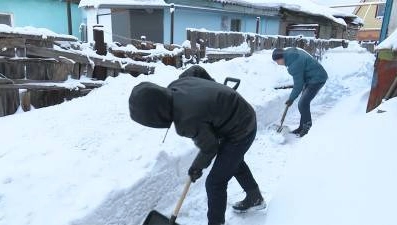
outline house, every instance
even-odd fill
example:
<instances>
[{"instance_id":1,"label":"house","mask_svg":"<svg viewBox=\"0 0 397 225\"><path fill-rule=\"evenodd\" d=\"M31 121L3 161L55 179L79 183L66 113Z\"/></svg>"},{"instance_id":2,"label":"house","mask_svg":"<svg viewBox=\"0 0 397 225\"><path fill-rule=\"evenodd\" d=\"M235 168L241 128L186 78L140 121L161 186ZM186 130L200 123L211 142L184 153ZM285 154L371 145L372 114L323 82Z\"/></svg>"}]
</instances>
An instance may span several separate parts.
<instances>
[{"instance_id":1,"label":"house","mask_svg":"<svg viewBox=\"0 0 397 225\"><path fill-rule=\"evenodd\" d=\"M80 30L79 30L82 19L82 13L78 6L79 0L23 0L12 1L8 0L6 1L0 1L0 24L5 24L14 27L24 27L28 26L46 28L57 33L73 35L80 38Z\"/></svg>"},{"instance_id":2,"label":"house","mask_svg":"<svg viewBox=\"0 0 397 225\"><path fill-rule=\"evenodd\" d=\"M384 15L385 9L385 2L383 1L381 2L377 0L362 0L359 2L363 4L361 4L356 7L353 13L363 19L364 25L358 32L357 36L357 40L364 41L378 41L382 24L382 20Z\"/></svg>"},{"instance_id":3,"label":"house","mask_svg":"<svg viewBox=\"0 0 397 225\"><path fill-rule=\"evenodd\" d=\"M92 27L97 24L104 25L105 38L106 42L116 41L125 44L130 43L131 39L139 39L143 37L151 41L163 43L170 43L172 39L174 43L179 44L186 40L186 28L204 28L208 30L224 31L257 32L257 18L259 22L258 33L272 35L302 35L320 38L346 38L347 27L344 18L335 18L327 7L321 7L310 1L303 0L293 4L286 0L275 1L271 0L258 1L250 0L162 0L115 0L111 1L101 0L81 0L80 5L84 12L84 22L87 26L87 33L88 41L92 41ZM171 12L174 13L173 39L171 37Z\"/></svg>"}]
</instances>

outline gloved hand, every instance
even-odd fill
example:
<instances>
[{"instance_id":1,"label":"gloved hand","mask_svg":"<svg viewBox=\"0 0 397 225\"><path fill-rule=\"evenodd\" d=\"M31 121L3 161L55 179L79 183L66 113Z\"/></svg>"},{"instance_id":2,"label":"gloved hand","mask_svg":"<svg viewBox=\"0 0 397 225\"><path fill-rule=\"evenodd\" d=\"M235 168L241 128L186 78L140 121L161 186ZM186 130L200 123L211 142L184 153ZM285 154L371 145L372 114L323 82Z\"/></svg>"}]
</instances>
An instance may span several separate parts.
<instances>
[{"instance_id":1,"label":"gloved hand","mask_svg":"<svg viewBox=\"0 0 397 225\"><path fill-rule=\"evenodd\" d=\"M202 176L203 172L202 174L202 169L198 169L196 168L190 167L188 171L188 175L190 176L191 180L193 183Z\"/></svg>"},{"instance_id":2,"label":"gloved hand","mask_svg":"<svg viewBox=\"0 0 397 225\"><path fill-rule=\"evenodd\" d=\"M290 99L285 102L285 103L288 107L292 105L293 104L293 100L290 100Z\"/></svg>"}]
</instances>

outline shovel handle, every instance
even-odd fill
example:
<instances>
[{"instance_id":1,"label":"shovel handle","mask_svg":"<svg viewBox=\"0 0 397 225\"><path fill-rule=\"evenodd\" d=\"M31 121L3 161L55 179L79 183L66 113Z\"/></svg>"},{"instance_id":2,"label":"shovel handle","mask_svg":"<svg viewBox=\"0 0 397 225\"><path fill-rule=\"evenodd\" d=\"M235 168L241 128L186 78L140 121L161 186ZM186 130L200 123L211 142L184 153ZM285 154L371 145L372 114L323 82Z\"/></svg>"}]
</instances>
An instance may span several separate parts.
<instances>
[{"instance_id":1,"label":"shovel handle","mask_svg":"<svg viewBox=\"0 0 397 225\"><path fill-rule=\"evenodd\" d=\"M232 89L237 90L237 89L239 85L241 80L237 78L227 77L224 82L224 85L227 85L228 81L235 82L235 84L232 88Z\"/></svg>"},{"instance_id":2,"label":"shovel handle","mask_svg":"<svg viewBox=\"0 0 397 225\"><path fill-rule=\"evenodd\" d=\"M287 105L285 108L283 115L282 114L281 125L279 126L282 126L286 116L289 106Z\"/></svg>"},{"instance_id":3,"label":"shovel handle","mask_svg":"<svg viewBox=\"0 0 397 225\"><path fill-rule=\"evenodd\" d=\"M179 212L181 208L183 202L186 196L192 182L190 177L189 177L186 183L183 191L181 196L178 201L173 213L170 219L170 223L171 225L175 224L176 219Z\"/></svg>"},{"instance_id":4,"label":"shovel handle","mask_svg":"<svg viewBox=\"0 0 397 225\"><path fill-rule=\"evenodd\" d=\"M277 131L279 134L282 130L282 128L287 112L289 107L288 104L285 108L284 112L282 116L279 128L278 127Z\"/></svg>"}]
</instances>

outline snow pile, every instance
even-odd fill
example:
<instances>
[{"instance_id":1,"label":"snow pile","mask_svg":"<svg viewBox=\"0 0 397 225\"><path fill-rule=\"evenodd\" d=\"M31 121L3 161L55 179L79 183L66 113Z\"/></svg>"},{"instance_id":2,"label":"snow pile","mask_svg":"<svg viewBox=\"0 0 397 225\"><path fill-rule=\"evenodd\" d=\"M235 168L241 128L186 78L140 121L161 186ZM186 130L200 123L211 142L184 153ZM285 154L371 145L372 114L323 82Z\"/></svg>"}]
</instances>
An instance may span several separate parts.
<instances>
[{"instance_id":1,"label":"snow pile","mask_svg":"<svg viewBox=\"0 0 397 225\"><path fill-rule=\"evenodd\" d=\"M375 49L377 50L386 49L390 49L394 51L397 51L397 28L394 32L377 46L376 47Z\"/></svg>"},{"instance_id":2,"label":"snow pile","mask_svg":"<svg viewBox=\"0 0 397 225\"><path fill-rule=\"evenodd\" d=\"M302 142L296 145L288 161L286 175L272 201L268 213L267 224L276 225L280 224L297 225L305 224L310 225L371 225L375 224L390 225L396 224L397 220L394 215L395 204L397 200L395 174L397 168L395 161L397 154L395 150L395 124L397 124L397 98L384 103L369 114L364 114L368 95L364 92L346 100L333 109L320 120L318 124Z\"/></svg>"},{"instance_id":3,"label":"snow pile","mask_svg":"<svg viewBox=\"0 0 397 225\"><path fill-rule=\"evenodd\" d=\"M0 137L2 145L0 149L0 225L54 225L120 224L139 225L150 210L155 209L167 215L172 212L187 177L186 172L197 151L191 140L178 136L172 127L164 143L161 143L166 130L144 127L131 121L128 110L128 98L132 87L143 81L151 81L166 86L183 71L159 64L154 75L134 77L125 74L115 78L109 77L106 81L107 85L93 91L85 97L72 100L63 104L0 118L0 126L5 130ZM361 97L360 101L349 101L348 107L335 107L341 100L369 90L375 56L352 44L348 49L339 48L326 52L322 62L331 77L312 104L314 122L313 131L303 139L290 138L283 146L271 140L271 136L274 132L270 125L279 122L290 90L277 90L273 88L293 82L285 67L277 66L271 59L271 51L266 50L247 58L237 58L233 60L201 65L220 83L228 76L242 79L238 90L256 109L258 121L258 133L253 145L247 154L246 159L267 200L271 200L268 217L260 211L247 215L237 215L232 212L229 205L226 214L227 225L249 224L253 225L274 224L293 224L292 219L297 217L299 222L310 221L313 215L304 214L308 208L292 212L297 204L318 211L325 207L324 213L329 212L329 208L307 194L310 189L318 199L321 190L328 190L319 174L313 174L313 179L304 179L308 169L298 158L300 154L306 154L306 158L310 164L321 149L329 156L335 164L345 166L351 165L358 168L366 163L355 160L354 153L361 159L365 157L362 153L372 152L374 145L367 146L354 141L362 139L358 130L362 131L362 124L366 124L363 143L370 143L371 125L375 126L377 133L373 134L374 138L382 135L375 121L381 116L383 123L393 113L396 105L385 106L386 114L367 114L373 119L373 123L365 123L366 115L361 115L365 108L361 103L365 98ZM192 185L178 218L180 224L200 225L206 222L206 194L204 188L205 178ZM337 174L325 167L328 161L316 161L319 167L312 170L324 172L338 189L327 192L328 199L338 198L340 212L347 206L353 208L354 204L345 204L344 200L338 197L340 190L344 198L356 188L345 189L335 184L342 184L347 180L337 180L342 170L336 170ZM245 195L234 179L229 185L228 205L240 199ZM299 116L295 103L288 113L285 124L291 127L297 126ZM288 188L289 183L297 180L291 170L302 175L294 187ZM375 178L373 173L367 169L370 176L377 182L388 176L387 170L380 178ZM279 189L280 177L284 177L285 162L289 164L287 174ZM375 184L362 190L374 189L378 197L381 190ZM307 197L308 203L303 203L306 199L293 202L300 193ZM358 170L339 177L344 179L351 178ZM372 192L366 199L375 202ZM359 218L365 225L368 215ZM326 224L328 217L323 217L323 221L316 224ZM359 201L356 208L362 209L363 202ZM358 181L368 186L360 175ZM352 221L348 214L344 214L346 221ZM373 171L379 172L388 163ZM340 159L332 152L343 154ZM324 116L331 108L334 113ZM334 134L341 142L333 140ZM375 161L367 161L376 165ZM391 167L389 171L396 171Z\"/></svg>"}]
</instances>

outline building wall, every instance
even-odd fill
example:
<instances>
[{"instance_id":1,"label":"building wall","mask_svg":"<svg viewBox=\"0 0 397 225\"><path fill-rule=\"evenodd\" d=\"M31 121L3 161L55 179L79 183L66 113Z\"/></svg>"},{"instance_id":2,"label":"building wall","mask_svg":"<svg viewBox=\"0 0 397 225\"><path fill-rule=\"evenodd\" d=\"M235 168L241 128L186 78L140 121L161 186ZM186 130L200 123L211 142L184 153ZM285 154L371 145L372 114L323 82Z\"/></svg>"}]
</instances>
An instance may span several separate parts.
<instances>
[{"instance_id":1,"label":"building wall","mask_svg":"<svg viewBox=\"0 0 397 225\"><path fill-rule=\"evenodd\" d=\"M377 6L375 5L369 5L365 6L361 6L359 7L355 10L355 14L364 20L364 27L363 25L362 29L372 29L376 28L379 29L381 28L382 20L381 18L376 18ZM372 2L375 0L368 0L364 2Z\"/></svg>"},{"instance_id":2,"label":"building wall","mask_svg":"<svg viewBox=\"0 0 397 225\"><path fill-rule=\"evenodd\" d=\"M112 30L111 9L102 9L88 8L84 10L83 15L83 23L86 25L87 29L87 41L92 43L93 39L93 26L99 24L103 26L104 34L104 40L109 43L113 42L112 31Z\"/></svg>"},{"instance_id":3,"label":"building wall","mask_svg":"<svg viewBox=\"0 0 397 225\"><path fill-rule=\"evenodd\" d=\"M124 10L112 10L112 14L111 18L112 22L112 31L113 41L118 42L125 45L130 43L131 28L130 11L126 9Z\"/></svg>"},{"instance_id":4,"label":"building wall","mask_svg":"<svg viewBox=\"0 0 397 225\"><path fill-rule=\"evenodd\" d=\"M231 19L241 19L241 32L256 32L256 15L247 15L235 13L217 11L215 10L196 9L188 8L177 8L175 10L174 39L174 44L182 44L186 39L186 28L205 29L215 31L230 31L230 27ZM269 17L262 17L260 25L260 34L278 34L279 23L278 19ZM164 11L164 43L170 43L170 33L171 21L169 9L167 7Z\"/></svg>"},{"instance_id":5,"label":"building wall","mask_svg":"<svg viewBox=\"0 0 397 225\"><path fill-rule=\"evenodd\" d=\"M58 0L0 0L0 13L9 13L13 15L13 26L17 27L21 27L30 26L50 29L51 30L57 33L64 34L68 34L67 8L67 4ZM82 13L77 4L72 4L72 23L73 35L80 38L79 26L80 26L82 19Z\"/></svg>"},{"instance_id":6,"label":"building wall","mask_svg":"<svg viewBox=\"0 0 397 225\"><path fill-rule=\"evenodd\" d=\"M335 22L331 22L327 19L319 16L314 16L308 17L307 15L292 11L284 10L282 20L280 24L280 35L287 35L287 29L289 25L300 24L318 24L319 26L318 38L322 39L339 38L347 38L347 28L344 26Z\"/></svg>"},{"instance_id":7,"label":"building wall","mask_svg":"<svg viewBox=\"0 0 397 225\"><path fill-rule=\"evenodd\" d=\"M119 42L123 44L127 44L131 43L131 39L141 39L142 36L145 36L147 40L159 43L163 43L163 9L112 9L112 26L113 40Z\"/></svg>"},{"instance_id":8,"label":"building wall","mask_svg":"<svg viewBox=\"0 0 397 225\"><path fill-rule=\"evenodd\" d=\"M164 9L134 9L130 11L131 35L132 39L140 39L142 35L148 40L159 43L163 43L163 15Z\"/></svg>"}]
</instances>

